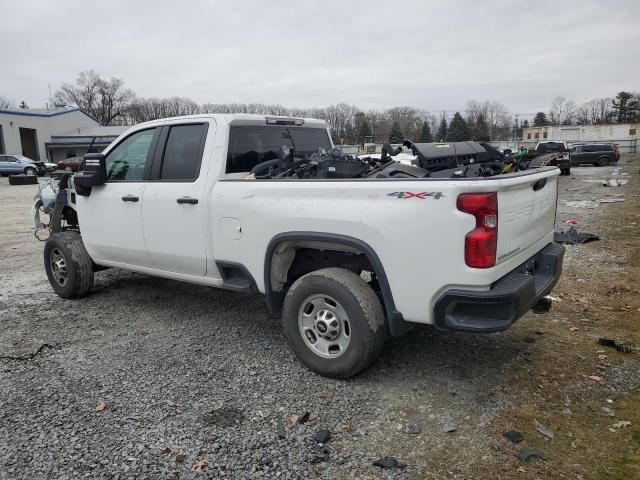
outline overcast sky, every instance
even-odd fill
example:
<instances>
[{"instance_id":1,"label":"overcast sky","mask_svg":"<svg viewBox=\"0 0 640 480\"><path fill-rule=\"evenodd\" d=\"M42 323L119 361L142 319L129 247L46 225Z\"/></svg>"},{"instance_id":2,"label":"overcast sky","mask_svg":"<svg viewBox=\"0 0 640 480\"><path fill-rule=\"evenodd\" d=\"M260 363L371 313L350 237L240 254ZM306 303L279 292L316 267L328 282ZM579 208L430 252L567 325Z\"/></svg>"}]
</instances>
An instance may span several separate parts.
<instances>
[{"instance_id":1,"label":"overcast sky","mask_svg":"<svg viewBox=\"0 0 640 480\"><path fill-rule=\"evenodd\" d=\"M580 103L595 97L612 96L620 90L640 91L640 0L525 1L408 1L402 0L278 1L105 0L60 1L0 0L2 32L0 94L18 102L24 99L32 107L45 106L49 83L54 91L62 82L73 82L79 71L93 69L105 77L117 76L140 97L187 96L200 103L278 103L288 106L323 106L344 101L366 109L408 105L427 110L463 109L467 100L497 100L507 105L513 113L545 110L557 95Z\"/></svg>"}]
</instances>

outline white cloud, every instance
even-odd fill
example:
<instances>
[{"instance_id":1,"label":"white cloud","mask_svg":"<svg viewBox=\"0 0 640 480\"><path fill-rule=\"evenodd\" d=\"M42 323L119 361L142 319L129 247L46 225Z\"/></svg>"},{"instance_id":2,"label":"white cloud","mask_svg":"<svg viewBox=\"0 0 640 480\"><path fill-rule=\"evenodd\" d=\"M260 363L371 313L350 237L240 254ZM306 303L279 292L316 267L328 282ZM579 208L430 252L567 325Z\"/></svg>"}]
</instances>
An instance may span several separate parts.
<instances>
[{"instance_id":1,"label":"white cloud","mask_svg":"<svg viewBox=\"0 0 640 480\"><path fill-rule=\"evenodd\" d=\"M621 89L639 90L640 18L636 1L540 1L536 2L494 1L425 2L421 1L199 1L71 1L57 2L24 0L20 2L3 1L3 73L0 79L0 94L38 107L47 101L49 83L54 90L63 82L72 82L81 70L94 69L105 77L118 76L140 96L187 96L201 103L253 102L278 103L290 106L323 106L342 101L373 109L406 104L430 110L462 108L468 99L495 99L508 105L513 112L529 112L547 108L552 99L560 94L579 103L594 97L611 96Z\"/></svg>"}]
</instances>

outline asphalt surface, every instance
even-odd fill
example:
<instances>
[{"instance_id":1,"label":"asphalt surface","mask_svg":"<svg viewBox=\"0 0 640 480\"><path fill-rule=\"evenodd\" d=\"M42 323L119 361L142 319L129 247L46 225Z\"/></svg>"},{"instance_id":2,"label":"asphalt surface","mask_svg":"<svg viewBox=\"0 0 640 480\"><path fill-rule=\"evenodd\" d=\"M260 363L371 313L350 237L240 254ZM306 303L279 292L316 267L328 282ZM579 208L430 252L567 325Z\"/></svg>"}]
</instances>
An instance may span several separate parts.
<instances>
[{"instance_id":1,"label":"asphalt surface","mask_svg":"<svg viewBox=\"0 0 640 480\"><path fill-rule=\"evenodd\" d=\"M467 335L416 328L410 335L387 342L381 359L363 374L347 382L327 379L306 371L289 350L278 319L270 318L261 299L112 269L97 273L93 294L80 300L63 300L52 293L42 266L42 244L33 236L28 215L35 186L9 186L5 177L0 180L0 251L0 479L151 478L469 478L472 464L515 457L490 426L494 419L520 399L508 385L525 373L526 357L541 346L530 341L531 330L554 320L552 315L536 316L530 313L512 330L498 335ZM576 195L567 188L591 188L589 182L561 177L562 195ZM395 457L403 465L387 470L371 464L380 457ZM321 447L312 439L320 427L331 431L331 439ZM580 175L601 176L603 170L585 169Z\"/></svg>"}]
</instances>

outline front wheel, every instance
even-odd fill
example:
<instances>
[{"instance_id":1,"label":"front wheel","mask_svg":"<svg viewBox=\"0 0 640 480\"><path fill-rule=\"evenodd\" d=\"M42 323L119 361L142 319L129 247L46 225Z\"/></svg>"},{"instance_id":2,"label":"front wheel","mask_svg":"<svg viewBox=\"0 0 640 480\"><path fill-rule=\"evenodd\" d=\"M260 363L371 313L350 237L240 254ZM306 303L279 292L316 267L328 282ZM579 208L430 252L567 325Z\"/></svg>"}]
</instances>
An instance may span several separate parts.
<instances>
[{"instance_id":1,"label":"front wheel","mask_svg":"<svg viewBox=\"0 0 640 480\"><path fill-rule=\"evenodd\" d=\"M309 273L296 280L289 290L285 298L282 318L284 330L290 345L300 361L313 371L327 377L345 379L356 375L372 363L380 354L386 335L384 312L381 303L373 289L358 275L348 270L337 268L326 268Z\"/></svg>"},{"instance_id":2,"label":"front wheel","mask_svg":"<svg viewBox=\"0 0 640 480\"><path fill-rule=\"evenodd\" d=\"M561 175L568 176L570 175L570 167L566 167L568 168L561 169Z\"/></svg>"},{"instance_id":3,"label":"front wheel","mask_svg":"<svg viewBox=\"0 0 640 480\"><path fill-rule=\"evenodd\" d=\"M79 233L74 231L67 231L58 233L54 233L47 239L44 250L44 263L47 276L52 287L59 296L66 299L84 296L92 289L94 280L93 263L86 251Z\"/></svg>"},{"instance_id":4,"label":"front wheel","mask_svg":"<svg viewBox=\"0 0 640 480\"><path fill-rule=\"evenodd\" d=\"M63 169L67 172L73 172L73 171L72 167L68 166L67 166Z\"/></svg>"},{"instance_id":5,"label":"front wheel","mask_svg":"<svg viewBox=\"0 0 640 480\"><path fill-rule=\"evenodd\" d=\"M24 171L24 174L30 176L35 176L37 175L37 171L35 168L31 167L27 167Z\"/></svg>"}]
</instances>

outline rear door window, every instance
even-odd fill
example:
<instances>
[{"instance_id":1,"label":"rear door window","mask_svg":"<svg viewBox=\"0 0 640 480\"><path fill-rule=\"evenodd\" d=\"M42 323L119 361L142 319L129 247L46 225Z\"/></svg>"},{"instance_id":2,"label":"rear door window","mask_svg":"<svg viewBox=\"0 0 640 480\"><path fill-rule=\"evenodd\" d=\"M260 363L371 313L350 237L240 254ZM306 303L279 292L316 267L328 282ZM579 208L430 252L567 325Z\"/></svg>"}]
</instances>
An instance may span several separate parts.
<instances>
[{"instance_id":1,"label":"rear door window","mask_svg":"<svg viewBox=\"0 0 640 480\"><path fill-rule=\"evenodd\" d=\"M277 159L281 147L295 148L296 156L304 156L315 152L320 148L328 150L332 147L326 130L319 128L289 128L282 126L231 126L230 133L226 171L228 173L250 172L255 166L265 161Z\"/></svg>"},{"instance_id":2,"label":"rear door window","mask_svg":"<svg viewBox=\"0 0 640 480\"><path fill-rule=\"evenodd\" d=\"M175 125L170 127L164 151L160 176L160 180L187 181L195 181L199 176L207 129L207 124L190 124L188 125Z\"/></svg>"}]
</instances>

